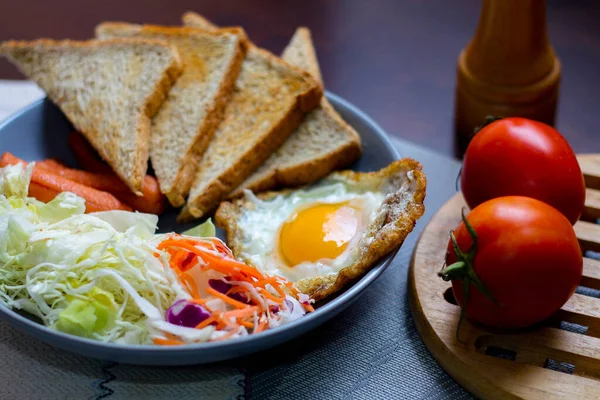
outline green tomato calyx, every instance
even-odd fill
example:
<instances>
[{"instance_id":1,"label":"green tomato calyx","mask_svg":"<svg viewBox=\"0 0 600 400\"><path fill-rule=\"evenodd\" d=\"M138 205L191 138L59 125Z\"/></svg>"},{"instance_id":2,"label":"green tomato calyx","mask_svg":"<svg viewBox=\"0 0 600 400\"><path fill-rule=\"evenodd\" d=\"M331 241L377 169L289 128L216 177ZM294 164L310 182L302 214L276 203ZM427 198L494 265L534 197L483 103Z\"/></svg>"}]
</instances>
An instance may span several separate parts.
<instances>
[{"instance_id":1,"label":"green tomato calyx","mask_svg":"<svg viewBox=\"0 0 600 400\"><path fill-rule=\"evenodd\" d=\"M474 285L484 296L497 305L501 305L494 297L479 278L475 272L473 266L473 261L477 252L478 237L475 230L466 218L464 208L461 212L462 220L473 241L471 247L465 252L459 246L453 231L450 232L450 236L453 250L455 254L457 261L449 266L445 266L438 274L444 281L462 280L463 299L461 307L459 322L456 333L456 337L459 342L459 333L460 327L464 319L466 307L470 294L471 285Z\"/></svg>"}]
</instances>

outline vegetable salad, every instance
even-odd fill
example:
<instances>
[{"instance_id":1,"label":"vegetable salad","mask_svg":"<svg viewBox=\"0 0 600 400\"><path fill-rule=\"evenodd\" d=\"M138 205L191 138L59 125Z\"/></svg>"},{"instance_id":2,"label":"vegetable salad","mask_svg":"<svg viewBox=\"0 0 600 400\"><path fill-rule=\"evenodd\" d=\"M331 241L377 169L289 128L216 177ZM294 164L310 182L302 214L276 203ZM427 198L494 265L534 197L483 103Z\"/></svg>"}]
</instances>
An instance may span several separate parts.
<instances>
[{"instance_id":1,"label":"vegetable salad","mask_svg":"<svg viewBox=\"0 0 600 400\"><path fill-rule=\"evenodd\" d=\"M216 237L211 221L183 234L155 234L158 219L157 215L119 211L108 211L85 214L85 199L64 191L46 204L27 196L33 163L25 167L20 164L0 168L0 302L12 309L23 310L37 317L52 329L105 342L172 345L221 340L249 335L290 322L313 310L308 297L298 292L285 278L264 275L253 268L236 260L225 244Z\"/></svg>"}]
</instances>

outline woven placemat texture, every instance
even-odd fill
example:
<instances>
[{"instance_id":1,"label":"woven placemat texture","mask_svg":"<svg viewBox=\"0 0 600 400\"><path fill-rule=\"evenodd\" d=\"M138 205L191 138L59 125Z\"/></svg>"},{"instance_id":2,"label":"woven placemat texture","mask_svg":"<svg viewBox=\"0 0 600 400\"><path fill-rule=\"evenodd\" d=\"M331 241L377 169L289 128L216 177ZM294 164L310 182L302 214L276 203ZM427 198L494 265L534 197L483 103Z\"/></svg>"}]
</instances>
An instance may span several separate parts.
<instances>
[{"instance_id":1,"label":"woven placemat texture","mask_svg":"<svg viewBox=\"0 0 600 400\"><path fill-rule=\"evenodd\" d=\"M187 399L238 399L244 397L244 386L245 377L241 369L233 365L220 365L181 367L141 367L120 365L71 354L54 348L24 334L16 330L3 321L0 325L0 399L127 399L141 399L145 400L164 399L182 400Z\"/></svg>"}]
</instances>

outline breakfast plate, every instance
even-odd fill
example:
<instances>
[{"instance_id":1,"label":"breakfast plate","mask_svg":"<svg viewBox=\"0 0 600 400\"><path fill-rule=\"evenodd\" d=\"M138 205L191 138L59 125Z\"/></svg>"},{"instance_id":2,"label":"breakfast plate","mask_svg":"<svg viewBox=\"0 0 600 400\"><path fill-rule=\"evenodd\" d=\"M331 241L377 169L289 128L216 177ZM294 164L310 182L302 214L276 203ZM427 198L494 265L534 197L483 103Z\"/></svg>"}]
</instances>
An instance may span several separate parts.
<instances>
[{"instance_id":1,"label":"breakfast plate","mask_svg":"<svg viewBox=\"0 0 600 400\"><path fill-rule=\"evenodd\" d=\"M389 265L396 252L393 252L375 265L365 276L325 302L318 303L315 312L281 327L234 340L176 346L128 345L101 342L70 335L50 329L28 317L12 311L0 306L0 318L18 329L54 346L83 355L124 363L144 365L180 365L210 363L246 355L275 346L307 332L335 316L351 304ZM28 161L50 158L60 158L68 164L76 164L67 145L67 135L74 129L57 107L47 99L42 99L20 111L0 124L0 148ZM360 134L363 148L363 156L352 166L355 171L373 171L381 169L397 159L399 155L382 129L362 111L343 99L328 92L327 97L342 118ZM181 232L197 224L176 224L177 210L169 209L159 218L159 232ZM223 232L217 231L218 236L223 238Z\"/></svg>"}]
</instances>

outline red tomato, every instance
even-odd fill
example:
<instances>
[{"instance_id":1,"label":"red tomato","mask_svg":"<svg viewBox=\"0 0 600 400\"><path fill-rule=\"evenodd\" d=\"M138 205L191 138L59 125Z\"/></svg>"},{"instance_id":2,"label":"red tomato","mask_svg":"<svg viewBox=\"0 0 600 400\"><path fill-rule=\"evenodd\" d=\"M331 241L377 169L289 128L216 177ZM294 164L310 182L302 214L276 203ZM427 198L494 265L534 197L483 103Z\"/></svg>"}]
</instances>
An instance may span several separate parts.
<instances>
[{"instance_id":1,"label":"red tomato","mask_svg":"<svg viewBox=\"0 0 600 400\"><path fill-rule=\"evenodd\" d=\"M474 137L465 154L461 176L461 188L467 203L471 209L484 202L493 198L511 195L533 197L553 206L566 216L572 224L576 222L584 209L585 195L585 186L581 170L575 155L567 142L557 130L543 123L521 118L504 118L491 123L480 130Z\"/></svg>"},{"instance_id":2,"label":"red tomato","mask_svg":"<svg viewBox=\"0 0 600 400\"><path fill-rule=\"evenodd\" d=\"M581 251L573 228L567 219L555 209L535 199L517 196L509 196L491 200L480 205L471 211L466 218L476 233L477 239L472 265L473 271L499 305L487 298L472 284L465 310L466 317L488 326L503 328L519 328L529 326L547 318L557 311L573 294L581 280L583 260ZM463 221L454 232L459 249L466 253L474 243ZM452 280L453 291L458 304L463 305L463 282L455 276ZM448 246L447 267L458 260L450 240Z\"/></svg>"}]
</instances>

